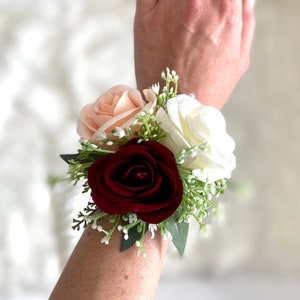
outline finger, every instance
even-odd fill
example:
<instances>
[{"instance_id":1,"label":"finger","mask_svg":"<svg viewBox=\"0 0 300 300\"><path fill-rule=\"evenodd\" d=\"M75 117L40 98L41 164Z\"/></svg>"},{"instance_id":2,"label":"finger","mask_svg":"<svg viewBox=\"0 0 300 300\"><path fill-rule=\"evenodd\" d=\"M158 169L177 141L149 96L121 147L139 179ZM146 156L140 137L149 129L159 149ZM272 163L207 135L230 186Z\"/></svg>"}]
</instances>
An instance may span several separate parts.
<instances>
[{"instance_id":1,"label":"finger","mask_svg":"<svg viewBox=\"0 0 300 300\"><path fill-rule=\"evenodd\" d=\"M255 29L255 24L254 5L255 1L253 0L243 0L242 16L243 20L242 38L241 49L242 52L250 52L251 47Z\"/></svg>"},{"instance_id":2,"label":"finger","mask_svg":"<svg viewBox=\"0 0 300 300\"><path fill-rule=\"evenodd\" d=\"M220 16L228 23L235 26L241 19L242 5L242 1L240 0L220 0L215 2L215 5L217 5L219 10Z\"/></svg>"},{"instance_id":3,"label":"finger","mask_svg":"<svg viewBox=\"0 0 300 300\"><path fill-rule=\"evenodd\" d=\"M151 11L156 5L157 4L159 0L137 0L136 3L136 15L144 15Z\"/></svg>"}]
</instances>

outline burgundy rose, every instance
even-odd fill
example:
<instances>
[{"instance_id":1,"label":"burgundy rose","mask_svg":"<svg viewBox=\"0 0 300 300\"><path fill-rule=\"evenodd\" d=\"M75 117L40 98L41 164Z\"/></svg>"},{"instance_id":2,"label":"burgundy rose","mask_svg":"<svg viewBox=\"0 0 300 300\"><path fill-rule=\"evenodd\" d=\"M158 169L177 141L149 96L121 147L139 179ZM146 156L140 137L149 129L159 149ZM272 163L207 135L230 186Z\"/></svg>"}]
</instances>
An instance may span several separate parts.
<instances>
[{"instance_id":1,"label":"burgundy rose","mask_svg":"<svg viewBox=\"0 0 300 300\"><path fill-rule=\"evenodd\" d=\"M180 178L175 160L174 155L168 148L156 142L146 141L148 142L137 143L137 139L132 139L118 150L116 153L103 156L97 159L90 167L88 171L88 182L91 189L91 195L96 205L105 212L111 214L124 214L128 212L135 212L141 220L149 223L158 224L173 214L181 202L183 191L182 183Z\"/></svg>"}]
</instances>

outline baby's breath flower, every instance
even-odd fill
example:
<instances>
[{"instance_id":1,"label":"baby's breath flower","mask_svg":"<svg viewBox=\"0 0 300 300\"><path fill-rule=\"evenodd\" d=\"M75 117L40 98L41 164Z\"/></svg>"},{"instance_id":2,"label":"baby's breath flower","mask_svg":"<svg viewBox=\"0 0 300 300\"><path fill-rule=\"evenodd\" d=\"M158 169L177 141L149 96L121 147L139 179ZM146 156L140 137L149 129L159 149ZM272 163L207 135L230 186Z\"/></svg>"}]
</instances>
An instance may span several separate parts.
<instances>
[{"instance_id":1,"label":"baby's breath flower","mask_svg":"<svg viewBox=\"0 0 300 300\"><path fill-rule=\"evenodd\" d=\"M171 75L170 70L171 69L167 68L167 79L170 79L168 80L172 79L172 73Z\"/></svg>"},{"instance_id":2,"label":"baby's breath flower","mask_svg":"<svg viewBox=\"0 0 300 300\"><path fill-rule=\"evenodd\" d=\"M131 213L131 215L130 213L128 217L129 223L133 223L137 221L137 215L135 213Z\"/></svg>"},{"instance_id":3,"label":"baby's breath flower","mask_svg":"<svg viewBox=\"0 0 300 300\"><path fill-rule=\"evenodd\" d=\"M210 190L211 194L214 195L216 194L216 188L215 184L212 184Z\"/></svg>"},{"instance_id":4,"label":"baby's breath flower","mask_svg":"<svg viewBox=\"0 0 300 300\"><path fill-rule=\"evenodd\" d=\"M156 94L154 95L158 95L160 90L160 86L159 83L155 83L157 84L153 84L151 88L151 90Z\"/></svg>"},{"instance_id":5,"label":"baby's breath flower","mask_svg":"<svg viewBox=\"0 0 300 300\"><path fill-rule=\"evenodd\" d=\"M120 127L116 127L116 128L112 130L112 134L117 137L121 139L122 138L126 135L125 131L121 128Z\"/></svg>"},{"instance_id":6,"label":"baby's breath flower","mask_svg":"<svg viewBox=\"0 0 300 300\"><path fill-rule=\"evenodd\" d=\"M100 140L103 140L107 139L107 136L105 132L103 131L98 130L98 131L95 132L93 136L94 139L102 141Z\"/></svg>"},{"instance_id":7,"label":"baby's breath flower","mask_svg":"<svg viewBox=\"0 0 300 300\"><path fill-rule=\"evenodd\" d=\"M201 178L201 173L202 175L203 170L199 169L193 169L192 171L192 175L197 178Z\"/></svg>"},{"instance_id":8,"label":"baby's breath flower","mask_svg":"<svg viewBox=\"0 0 300 300\"><path fill-rule=\"evenodd\" d=\"M98 225L97 228L98 231L101 232L103 231L103 227L100 225Z\"/></svg>"},{"instance_id":9,"label":"baby's breath flower","mask_svg":"<svg viewBox=\"0 0 300 300\"><path fill-rule=\"evenodd\" d=\"M182 158L176 161L178 165L182 165L184 163L184 159Z\"/></svg>"},{"instance_id":10,"label":"baby's breath flower","mask_svg":"<svg viewBox=\"0 0 300 300\"><path fill-rule=\"evenodd\" d=\"M193 158L197 156L197 151L196 153L195 149L189 149L191 150L187 152L189 153L186 154L186 156Z\"/></svg>"},{"instance_id":11,"label":"baby's breath flower","mask_svg":"<svg viewBox=\"0 0 300 300\"><path fill-rule=\"evenodd\" d=\"M163 233L163 238L166 239L172 240L172 234L168 231L166 230L164 234Z\"/></svg>"},{"instance_id":12,"label":"baby's breath flower","mask_svg":"<svg viewBox=\"0 0 300 300\"><path fill-rule=\"evenodd\" d=\"M108 236L104 236L101 240L101 243L103 243L107 245L109 244L109 237Z\"/></svg>"},{"instance_id":13,"label":"baby's breath flower","mask_svg":"<svg viewBox=\"0 0 300 300\"><path fill-rule=\"evenodd\" d=\"M151 239L154 239L155 235L155 231L157 231L157 225L155 224L149 224L148 230L151 232Z\"/></svg>"}]
</instances>

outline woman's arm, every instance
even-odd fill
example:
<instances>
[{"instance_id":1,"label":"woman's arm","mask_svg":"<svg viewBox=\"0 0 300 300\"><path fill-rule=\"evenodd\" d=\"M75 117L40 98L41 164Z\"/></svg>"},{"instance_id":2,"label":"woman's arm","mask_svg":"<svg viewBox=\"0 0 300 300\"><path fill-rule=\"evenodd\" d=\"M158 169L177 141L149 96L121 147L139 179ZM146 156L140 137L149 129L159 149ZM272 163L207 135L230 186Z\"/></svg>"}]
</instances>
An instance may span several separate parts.
<instances>
[{"instance_id":1,"label":"woman's arm","mask_svg":"<svg viewBox=\"0 0 300 300\"><path fill-rule=\"evenodd\" d=\"M134 246L124 252L120 252L121 232L115 232L112 236L109 245L105 245L100 242L102 237L100 232L87 227L72 254L58 282L51 295L50 299L61 299L65 300L72 299L107 299L116 300L120 299L125 300L147 300L154 299L157 286L167 249L169 244L169 240L162 238L160 234L156 234L155 238L152 240L150 235L146 234L144 245L144 249L147 256L138 255L138 248Z\"/></svg>"},{"instance_id":2,"label":"woman's arm","mask_svg":"<svg viewBox=\"0 0 300 300\"><path fill-rule=\"evenodd\" d=\"M253 1L247 0L137 0L134 37L135 41L135 60L137 84L139 89L145 88L158 81L161 71L168 67L172 68L179 74L181 91L185 93L194 93L202 103L220 108L224 105L236 84L248 66L251 44L254 28ZM121 233L113 234L109 245L101 244L102 237L100 233L87 226L49 299L72 299L139 300L154 299L156 289L167 250L169 241L156 234L154 241L147 235L143 246L148 257L137 256L137 248L133 247L124 252L119 252Z\"/></svg>"}]
</instances>

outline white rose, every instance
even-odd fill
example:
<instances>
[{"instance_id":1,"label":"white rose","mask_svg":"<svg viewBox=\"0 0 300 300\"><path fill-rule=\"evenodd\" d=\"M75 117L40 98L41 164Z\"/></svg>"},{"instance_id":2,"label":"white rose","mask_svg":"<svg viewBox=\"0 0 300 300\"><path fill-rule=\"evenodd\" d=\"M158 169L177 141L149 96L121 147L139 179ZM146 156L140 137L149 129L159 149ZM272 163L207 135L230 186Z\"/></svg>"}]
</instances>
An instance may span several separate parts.
<instances>
[{"instance_id":1,"label":"white rose","mask_svg":"<svg viewBox=\"0 0 300 300\"><path fill-rule=\"evenodd\" d=\"M186 158L183 165L194 170L193 174L203 181L213 182L223 178L230 178L231 172L236 167L235 157L233 153L235 146L234 140L226 133L226 123L224 118L220 111L213 107L201 105L195 98L183 94L169 100L166 105L166 111L162 108L159 109L156 116L158 121L161 122L161 127L168 135L160 142L167 147L175 154L179 153L182 150L198 145L202 146L206 145L204 149L197 148L195 157Z\"/></svg>"}]
</instances>

